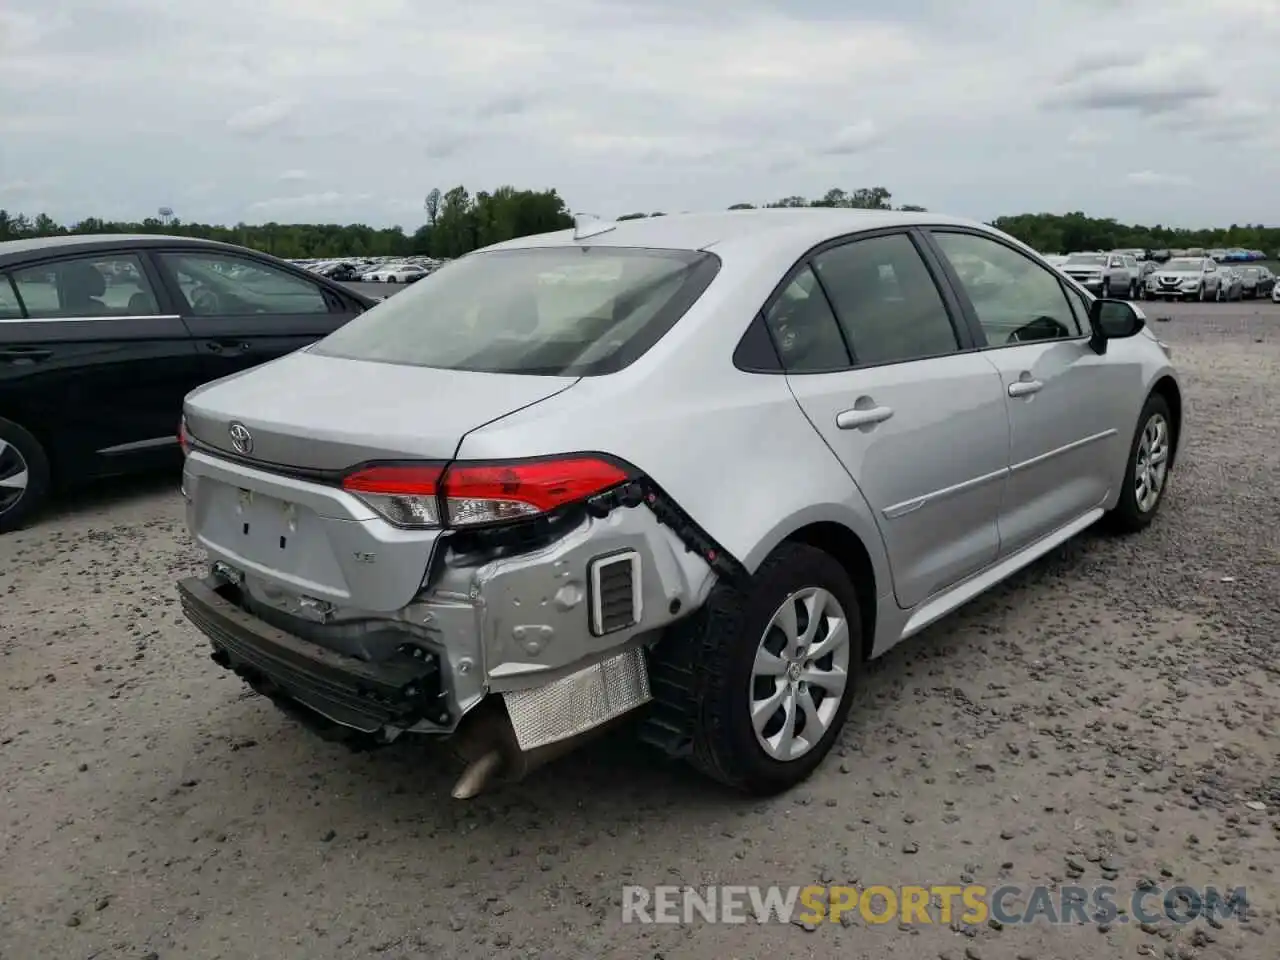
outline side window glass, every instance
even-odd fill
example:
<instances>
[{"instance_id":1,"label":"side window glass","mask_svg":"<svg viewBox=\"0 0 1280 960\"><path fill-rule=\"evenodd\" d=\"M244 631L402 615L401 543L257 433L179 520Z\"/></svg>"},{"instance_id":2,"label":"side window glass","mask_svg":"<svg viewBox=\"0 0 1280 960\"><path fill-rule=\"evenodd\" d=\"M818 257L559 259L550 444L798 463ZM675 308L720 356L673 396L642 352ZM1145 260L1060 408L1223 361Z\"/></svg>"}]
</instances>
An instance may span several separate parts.
<instances>
[{"instance_id":1,"label":"side window glass","mask_svg":"<svg viewBox=\"0 0 1280 960\"><path fill-rule=\"evenodd\" d=\"M16 291L8 275L0 274L0 321L22 319L23 313Z\"/></svg>"},{"instance_id":2,"label":"side window glass","mask_svg":"<svg viewBox=\"0 0 1280 960\"><path fill-rule=\"evenodd\" d=\"M821 372L845 369L851 365L851 361L830 304L811 269L806 266L780 294L765 314L765 320L776 345L785 370L798 373Z\"/></svg>"},{"instance_id":3,"label":"side window glass","mask_svg":"<svg viewBox=\"0 0 1280 960\"><path fill-rule=\"evenodd\" d=\"M953 266L973 306L989 345L999 346L1046 339L1070 338L1083 335L1083 330L1057 277L1031 259L994 240L977 235L936 231L934 236L944 255Z\"/></svg>"},{"instance_id":4,"label":"side window glass","mask_svg":"<svg viewBox=\"0 0 1280 960\"><path fill-rule=\"evenodd\" d=\"M98 317L155 316L159 311L154 291L136 254L109 253L101 255L56 261L13 271L12 279L31 319L65 319Z\"/></svg>"},{"instance_id":5,"label":"side window glass","mask_svg":"<svg viewBox=\"0 0 1280 960\"><path fill-rule=\"evenodd\" d=\"M268 265L237 256L193 251L160 253L160 260L173 276L192 316L240 316L258 314L323 314L329 312L329 304L319 286Z\"/></svg>"},{"instance_id":6,"label":"side window glass","mask_svg":"<svg viewBox=\"0 0 1280 960\"><path fill-rule=\"evenodd\" d=\"M958 352L959 343L941 294L910 236L899 234L853 241L826 251L813 258L816 271L829 295L859 365L871 365L926 358Z\"/></svg>"}]
</instances>

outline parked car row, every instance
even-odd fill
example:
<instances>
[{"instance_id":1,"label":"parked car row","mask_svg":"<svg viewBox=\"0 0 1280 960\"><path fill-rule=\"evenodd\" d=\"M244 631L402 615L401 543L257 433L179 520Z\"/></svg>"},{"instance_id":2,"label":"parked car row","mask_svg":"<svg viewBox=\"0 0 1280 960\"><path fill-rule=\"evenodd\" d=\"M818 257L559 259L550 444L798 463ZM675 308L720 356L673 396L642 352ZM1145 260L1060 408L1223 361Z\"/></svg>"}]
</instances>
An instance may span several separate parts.
<instances>
[{"instance_id":1,"label":"parked car row","mask_svg":"<svg viewBox=\"0 0 1280 960\"><path fill-rule=\"evenodd\" d=\"M1239 248L1216 248L1207 250L1202 248L1176 249L1155 249L1129 248L1113 252L1132 255L1140 261L1151 261L1162 263L1171 259L1188 257L1197 258L1208 256L1218 262L1239 263L1253 262L1268 259L1264 251Z\"/></svg>"},{"instance_id":2,"label":"parked car row","mask_svg":"<svg viewBox=\"0 0 1280 960\"><path fill-rule=\"evenodd\" d=\"M1276 277L1269 268L1260 265L1243 267L1230 266L1207 257L1173 257L1147 274L1140 296L1146 299L1216 301L1220 302L1271 297L1276 287Z\"/></svg>"},{"instance_id":3,"label":"parked car row","mask_svg":"<svg viewBox=\"0 0 1280 960\"><path fill-rule=\"evenodd\" d=\"M1181 299L1211 301L1224 301L1271 297L1277 277L1268 267L1258 264L1243 266L1220 262L1209 255L1172 257L1161 261L1137 256L1134 251L1093 251L1059 255L1048 254L1045 259L1066 275L1100 297L1130 299Z\"/></svg>"},{"instance_id":4,"label":"parked car row","mask_svg":"<svg viewBox=\"0 0 1280 960\"><path fill-rule=\"evenodd\" d=\"M447 261L440 259L424 257L403 258L370 258L327 260L296 260L291 262L321 276L343 282L373 282L407 284L415 282L432 273Z\"/></svg>"}]
</instances>

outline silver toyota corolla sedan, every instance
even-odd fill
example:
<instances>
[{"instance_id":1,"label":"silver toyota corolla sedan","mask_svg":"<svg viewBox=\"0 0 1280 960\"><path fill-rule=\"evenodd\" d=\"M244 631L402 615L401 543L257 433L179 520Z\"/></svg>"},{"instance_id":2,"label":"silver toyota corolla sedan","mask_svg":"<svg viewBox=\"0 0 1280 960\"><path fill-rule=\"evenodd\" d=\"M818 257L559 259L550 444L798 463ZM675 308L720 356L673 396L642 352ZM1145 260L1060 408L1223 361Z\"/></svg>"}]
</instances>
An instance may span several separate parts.
<instances>
[{"instance_id":1,"label":"silver toyota corolla sedan","mask_svg":"<svg viewBox=\"0 0 1280 960\"><path fill-rule=\"evenodd\" d=\"M924 213L808 209L747 211L601 223L500 244L458 259L303 351L194 390L184 404L185 493L190 532L211 557L208 574L179 584L186 614L212 641L212 657L317 731L364 748L411 732L450 737L468 763L453 794L471 797L494 777L513 778L620 720L635 719L642 738L747 792L772 793L805 779L829 751L854 700L862 666L1099 520L1129 533L1150 524L1167 488L1183 425L1183 399L1169 353L1131 303L1095 299L1020 243L986 225Z\"/></svg>"}]
</instances>

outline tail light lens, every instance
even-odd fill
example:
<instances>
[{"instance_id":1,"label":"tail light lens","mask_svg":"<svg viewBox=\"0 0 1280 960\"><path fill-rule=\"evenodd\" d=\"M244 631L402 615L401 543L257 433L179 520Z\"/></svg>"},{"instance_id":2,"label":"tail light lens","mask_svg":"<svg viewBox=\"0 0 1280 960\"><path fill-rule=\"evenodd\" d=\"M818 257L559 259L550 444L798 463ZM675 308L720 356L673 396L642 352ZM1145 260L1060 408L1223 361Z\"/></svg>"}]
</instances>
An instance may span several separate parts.
<instances>
[{"instance_id":1,"label":"tail light lens","mask_svg":"<svg viewBox=\"0 0 1280 960\"><path fill-rule=\"evenodd\" d=\"M471 527L534 517L585 499L627 481L631 474L624 468L603 458L581 455L534 461L499 463L457 463L444 467L436 465L381 465L361 469L345 477L343 486L395 525L414 527Z\"/></svg>"},{"instance_id":2,"label":"tail light lens","mask_svg":"<svg viewBox=\"0 0 1280 960\"><path fill-rule=\"evenodd\" d=\"M342 483L343 488L352 493L393 524L406 527L441 527L439 492L443 467L438 465L383 465L364 468L346 476Z\"/></svg>"},{"instance_id":3,"label":"tail light lens","mask_svg":"<svg viewBox=\"0 0 1280 960\"><path fill-rule=\"evenodd\" d=\"M184 457L189 454L191 447L191 437L187 427L187 422L184 415L180 420L180 422L177 433L177 438Z\"/></svg>"}]
</instances>

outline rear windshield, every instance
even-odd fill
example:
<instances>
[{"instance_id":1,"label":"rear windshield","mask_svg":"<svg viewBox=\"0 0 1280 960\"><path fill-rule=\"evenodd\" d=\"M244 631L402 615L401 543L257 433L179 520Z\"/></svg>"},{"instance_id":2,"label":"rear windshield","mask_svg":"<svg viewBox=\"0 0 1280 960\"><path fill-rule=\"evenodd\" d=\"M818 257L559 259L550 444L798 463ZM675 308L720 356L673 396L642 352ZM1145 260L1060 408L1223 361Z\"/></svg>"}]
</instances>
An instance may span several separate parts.
<instances>
[{"instance_id":1,"label":"rear windshield","mask_svg":"<svg viewBox=\"0 0 1280 960\"><path fill-rule=\"evenodd\" d=\"M1081 265L1102 266L1106 261L1106 257L1102 255L1088 254L1072 254L1067 261L1067 265Z\"/></svg>"},{"instance_id":2,"label":"rear windshield","mask_svg":"<svg viewBox=\"0 0 1280 960\"><path fill-rule=\"evenodd\" d=\"M473 253L446 265L403 292L394 295L314 345L310 351L327 356L458 370L539 375L586 376L610 373L627 366L651 347L695 302L719 270L719 258L705 252L613 247L572 247L566 246Z\"/></svg>"}]
</instances>

